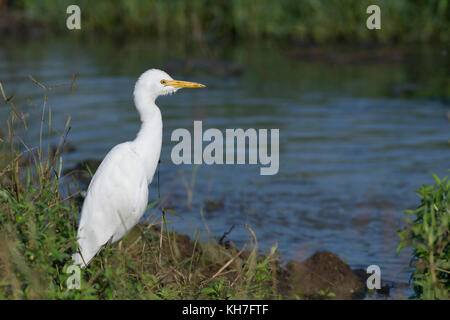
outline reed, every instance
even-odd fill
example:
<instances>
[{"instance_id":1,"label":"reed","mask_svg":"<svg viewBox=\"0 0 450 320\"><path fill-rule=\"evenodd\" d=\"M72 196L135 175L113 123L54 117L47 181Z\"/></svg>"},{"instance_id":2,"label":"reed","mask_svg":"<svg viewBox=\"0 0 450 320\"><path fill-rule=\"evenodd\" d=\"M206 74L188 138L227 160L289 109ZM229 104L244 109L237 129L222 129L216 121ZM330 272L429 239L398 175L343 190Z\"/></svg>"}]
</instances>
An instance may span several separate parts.
<instances>
[{"instance_id":1,"label":"reed","mask_svg":"<svg viewBox=\"0 0 450 320\"><path fill-rule=\"evenodd\" d=\"M406 42L441 41L449 41L448 31L450 26L449 4L447 0L328 0L282 0L278 1L266 0L254 1L232 0L194 0L188 1L180 0L166 1L162 0L148 1L131 0L101 1L94 2L85 0L72 1L64 0L57 1L45 0L39 1L21 0L13 2L7 12L30 23L37 22L55 32L65 32L65 10L69 4L78 4L82 10L82 29L86 32L98 32L113 35L121 34L128 36L134 34L174 36L178 39L202 39L230 37L249 38L271 37L278 38L291 38L299 40L321 42L355 41ZM382 31L369 31L366 27L366 8L372 4L378 4L382 11Z\"/></svg>"}]
</instances>

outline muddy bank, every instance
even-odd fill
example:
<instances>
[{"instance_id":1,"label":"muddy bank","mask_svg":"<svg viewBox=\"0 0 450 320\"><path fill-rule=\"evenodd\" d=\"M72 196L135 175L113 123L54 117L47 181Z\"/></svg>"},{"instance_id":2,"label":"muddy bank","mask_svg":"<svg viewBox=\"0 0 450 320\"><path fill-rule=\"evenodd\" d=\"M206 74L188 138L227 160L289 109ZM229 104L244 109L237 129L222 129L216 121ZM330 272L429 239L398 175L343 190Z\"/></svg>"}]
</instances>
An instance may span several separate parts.
<instances>
[{"instance_id":1,"label":"muddy bank","mask_svg":"<svg viewBox=\"0 0 450 320\"><path fill-rule=\"evenodd\" d=\"M366 282L368 275L364 270L354 270L337 255L328 251L318 251L303 261L289 261L286 263L279 262L283 260L279 258L275 268L274 279L277 290L277 296L283 299L335 299L339 300L348 299L363 299L367 296ZM180 259L188 259L192 254L195 244L187 235L177 232L173 232L176 242L176 252ZM205 277L213 277L224 265L212 262L201 271ZM228 251L230 256L234 256L241 250L232 245L233 241L219 241L211 246L220 246ZM232 280L235 275L232 268L226 268L221 272ZM245 260L251 254L251 250L245 250L240 254L241 258ZM389 292L388 288L384 287L375 294L386 296ZM160 228L156 227L151 227L156 233L160 233ZM264 259L266 256L260 253L259 258ZM201 248L199 254L202 255Z\"/></svg>"},{"instance_id":2,"label":"muddy bank","mask_svg":"<svg viewBox=\"0 0 450 320\"><path fill-rule=\"evenodd\" d=\"M297 295L303 298L315 299L328 298L345 299L360 298L364 297L364 287L365 283L361 281L362 279L358 278L351 268L335 254L328 251L318 251L303 262L290 261L286 266L289 288L288 293L292 295Z\"/></svg>"}]
</instances>

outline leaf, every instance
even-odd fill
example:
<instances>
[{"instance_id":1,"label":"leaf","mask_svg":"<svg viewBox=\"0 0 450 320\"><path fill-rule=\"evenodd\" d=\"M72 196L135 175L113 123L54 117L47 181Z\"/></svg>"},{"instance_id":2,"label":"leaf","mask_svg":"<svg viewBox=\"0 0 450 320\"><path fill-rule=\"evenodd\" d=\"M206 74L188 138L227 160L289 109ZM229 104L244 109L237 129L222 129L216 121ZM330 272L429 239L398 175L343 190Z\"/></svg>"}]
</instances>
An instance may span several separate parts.
<instances>
[{"instance_id":1,"label":"leaf","mask_svg":"<svg viewBox=\"0 0 450 320\"><path fill-rule=\"evenodd\" d=\"M86 168L91 178L93 177L93 174L89 166L87 165L89 164L86 164Z\"/></svg>"},{"instance_id":2,"label":"leaf","mask_svg":"<svg viewBox=\"0 0 450 320\"><path fill-rule=\"evenodd\" d=\"M158 200L160 199L156 200L149 204L148 205L146 208L146 212L147 211L153 208L160 200Z\"/></svg>"},{"instance_id":3,"label":"leaf","mask_svg":"<svg viewBox=\"0 0 450 320\"><path fill-rule=\"evenodd\" d=\"M431 173L431 174L433 178L436 182L436 183L440 185L441 184L441 180L433 173Z\"/></svg>"},{"instance_id":4,"label":"leaf","mask_svg":"<svg viewBox=\"0 0 450 320\"><path fill-rule=\"evenodd\" d=\"M165 211L166 213L180 217L180 215L178 213L171 209L164 209L164 213Z\"/></svg>"}]
</instances>

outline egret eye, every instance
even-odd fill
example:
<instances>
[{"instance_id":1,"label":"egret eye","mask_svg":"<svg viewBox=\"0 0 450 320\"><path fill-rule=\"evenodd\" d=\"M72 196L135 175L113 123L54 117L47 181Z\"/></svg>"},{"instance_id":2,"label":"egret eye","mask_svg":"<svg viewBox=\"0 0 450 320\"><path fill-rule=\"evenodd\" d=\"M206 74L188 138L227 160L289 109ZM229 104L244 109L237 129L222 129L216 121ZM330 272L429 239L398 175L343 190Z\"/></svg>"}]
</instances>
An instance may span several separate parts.
<instances>
[{"instance_id":1,"label":"egret eye","mask_svg":"<svg viewBox=\"0 0 450 320\"><path fill-rule=\"evenodd\" d=\"M168 82L165 80L161 80L160 83L164 85Z\"/></svg>"}]
</instances>

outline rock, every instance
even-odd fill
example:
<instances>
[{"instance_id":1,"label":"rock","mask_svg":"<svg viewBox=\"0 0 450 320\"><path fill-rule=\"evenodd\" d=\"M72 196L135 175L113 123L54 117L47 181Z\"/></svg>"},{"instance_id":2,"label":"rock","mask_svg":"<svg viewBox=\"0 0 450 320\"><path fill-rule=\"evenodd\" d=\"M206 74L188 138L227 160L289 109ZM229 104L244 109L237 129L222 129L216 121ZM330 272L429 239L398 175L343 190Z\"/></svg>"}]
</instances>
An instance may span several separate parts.
<instances>
[{"instance_id":1,"label":"rock","mask_svg":"<svg viewBox=\"0 0 450 320\"><path fill-rule=\"evenodd\" d=\"M363 285L347 263L344 262L335 254L328 251L318 251L305 261L300 263L298 262L289 262L286 267L288 274L288 280L290 284L290 295L294 296L297 295L302 298L311 299L353 299L359 291L363 290Z\"/></svg>"},{"instance_id":2,"label":"rock","mask_svg":"<svg viewBox=\"0 0 450 320\"><path fill-rule=\"evenodd\" d=\"M224 208L224 203L225 197L221 197L221 198L217 200L208 199L205 203L205 211L209 213Z\"/></svg>"},{"instance_id":3,"label":"rock","mask_svg":"<svg viewBox=\"0 0 450 320\"><path fill-rule=\"evenodd\" d=\"M389 281L381 280L381 288L377 290L370 292L364 284L365 284L370 274L368 274L366 270L362 269L354 269L356 270L352 270L359 280L363 285L363 290L362 290L357 294L361 297L359 298L364 298L365 296L369 296L374 294L378 297L386 297L390 296L391 287L392 289L395 286L393 281Z\"/></svg>"}]
</instances>

